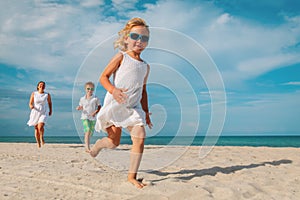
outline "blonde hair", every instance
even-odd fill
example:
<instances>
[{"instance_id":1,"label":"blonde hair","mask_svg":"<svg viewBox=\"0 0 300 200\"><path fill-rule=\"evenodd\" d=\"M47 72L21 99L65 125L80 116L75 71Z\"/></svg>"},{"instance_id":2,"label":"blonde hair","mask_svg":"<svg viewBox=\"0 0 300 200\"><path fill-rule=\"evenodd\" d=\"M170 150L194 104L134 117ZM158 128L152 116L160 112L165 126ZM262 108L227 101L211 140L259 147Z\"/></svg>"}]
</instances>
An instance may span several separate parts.
<instances>
[{"instance_id":1,"label":"blonde hair","mask_svg":"<svg viewBox=\"0 0 300 200\"><path fill-rule=\"evenodd\" d=\"M86 82L85 84L85 88L89 85L93 87L95 87L94 83L92 82Z\"/></svg>"},{"instance_id":2,"label":"blonde hair","mask_svg":"<svg viewBox=\"0 0 300 200\"><path fill-rule=\"evenodd\" d=\"M114 43L114 47L115 49L118 48L122 51L126 51L127 49L127 45L124 41L125 36L127 36L130 32L131 29L136 26L142 26L146 27L149 32L148 24L147 26L146 22L141 18L133 18L128 21L123 29L118 32L119 37Z\"/></svg>"}]
</instances>

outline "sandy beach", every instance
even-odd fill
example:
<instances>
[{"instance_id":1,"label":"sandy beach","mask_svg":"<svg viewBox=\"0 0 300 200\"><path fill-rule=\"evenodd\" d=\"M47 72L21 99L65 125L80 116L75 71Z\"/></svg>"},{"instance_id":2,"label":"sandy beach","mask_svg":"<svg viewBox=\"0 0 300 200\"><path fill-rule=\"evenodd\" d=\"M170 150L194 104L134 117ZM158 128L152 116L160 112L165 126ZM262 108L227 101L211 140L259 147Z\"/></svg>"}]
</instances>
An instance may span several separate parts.
<instances>
[{"instance_id":1,"label":"sandy beach","mask_svg":"<svg viewBox=\"0 0 300 200\"><path fill-rule=\"evenodd\" d=\"M0 199L48 199L119 199L159 200L172 199L248 199L300 199L300 148L239 147L215 147L203 158L199 157L200 147L166 146L146 146L139 176L149 185L139 190L126 181L129 150L131 146L121 145L116 151L102 151L95 160L84 152L84 147L79 144L47 144L39 150L35 144L25 143L0 143L0 156L1 186Z\"/></svg>"}]
</instances>

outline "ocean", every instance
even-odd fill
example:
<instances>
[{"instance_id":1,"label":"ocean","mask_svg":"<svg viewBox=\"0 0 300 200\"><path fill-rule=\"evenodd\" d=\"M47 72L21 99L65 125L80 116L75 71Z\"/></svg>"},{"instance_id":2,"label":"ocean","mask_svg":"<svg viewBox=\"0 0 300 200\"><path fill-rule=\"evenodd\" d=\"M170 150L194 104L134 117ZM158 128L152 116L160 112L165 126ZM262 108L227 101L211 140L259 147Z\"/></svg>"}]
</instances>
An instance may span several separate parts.
<instances>
[{"instance_id":1,"label":"ocean","mask_svg":"<svg viewBox=\"0 0 300 200\"><path fill-rule=\"evenodd\" d=\"M190 137L159 136L146 138L145 143L147 145L172 145L195 146L203 146L201 145L210 146L214 145L217 146L250 146L257 147L261 146L272 147L293 147L300 148L300 136L221 136L217 138L215 137L206 137L202 136ZM83 144L83 137L75 136L49 136L45 138L45 143L54 143L77 144ZM31 137L24 136L20 137L8 137L0 136L0 142L4 142L29 143L35 143L35 139L33 136ZM121 144L131 144L131 139L127 136L122 136L121 140ZM96 143L94 142L101 137L95 137L95 136L91 138L91 144Z\"/></svg>"}]
</instances>

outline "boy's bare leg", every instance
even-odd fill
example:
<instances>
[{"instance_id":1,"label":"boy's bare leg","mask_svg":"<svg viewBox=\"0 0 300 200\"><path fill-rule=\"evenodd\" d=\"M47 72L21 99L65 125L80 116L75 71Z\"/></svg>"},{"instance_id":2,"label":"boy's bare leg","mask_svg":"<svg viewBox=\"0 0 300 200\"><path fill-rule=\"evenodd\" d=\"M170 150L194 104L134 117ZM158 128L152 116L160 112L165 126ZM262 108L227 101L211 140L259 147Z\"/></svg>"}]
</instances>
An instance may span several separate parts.
<instances>
[{"instance_id":1,"label":"boy's bare leg","mask_svg":"<svg viewBox=\"0 0 300 200\"><path fill-rule=\"evenodd\" d=\"M144 148L145 131L144 126L135 126L131 128L129 128L129 130L131 135L132 143L133 143L130 155L130 163L128 175L128 181L133 184L138 188L142 188L146 185L141 182L137 180L137 172L141 161Z\"/></svg>"},{"instance_id":2,"label":"boy's bare leg","mask_svg":"<svg viewBox=\"0 0 300 200\"><path fill-rule=\"evenodd\" d=\"M90 132L86 132L85 135L84 142L85 140L85 150L88 154L90 151L90 137L91 133Z\"/></svg>"},{"instance_id":3,"label":"boy's bare leg","mask_svg":"<svg viewBox=\"0 0 300 200\"><path fill-rule=\"evenodd\" d=\"M93 157L96 157L99 153L102 148L106 148L113 149L117 147L120 144L121 134L122 129L118 127L112 126L108 128L107 127L107 131L108 137L105 137L96 141L96 143L95 143L90 151L90 155Z\"/></svg>"}]
</instances>

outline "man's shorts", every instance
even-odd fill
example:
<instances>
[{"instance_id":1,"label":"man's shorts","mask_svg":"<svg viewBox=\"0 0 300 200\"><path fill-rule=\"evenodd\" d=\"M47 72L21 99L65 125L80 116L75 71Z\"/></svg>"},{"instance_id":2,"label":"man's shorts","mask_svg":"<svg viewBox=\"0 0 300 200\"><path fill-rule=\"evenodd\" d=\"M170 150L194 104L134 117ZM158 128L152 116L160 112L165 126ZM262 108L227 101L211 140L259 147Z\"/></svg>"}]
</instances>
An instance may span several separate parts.
<instances>
[{"instance_id":1,"label":"man's shorts","mask_svg":"<svg viewBox=\"0 0 300 200\"><path fill-rule=\"evenodd\" d=\"M84 119L82 120L84 131L85 133L89 132L93 134L95 129L96 120L92 120Z\"/></svg>"}]
</instances>

